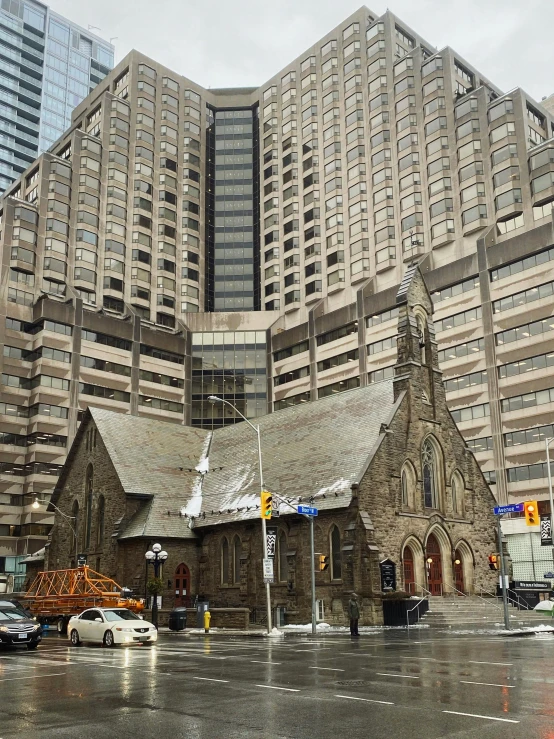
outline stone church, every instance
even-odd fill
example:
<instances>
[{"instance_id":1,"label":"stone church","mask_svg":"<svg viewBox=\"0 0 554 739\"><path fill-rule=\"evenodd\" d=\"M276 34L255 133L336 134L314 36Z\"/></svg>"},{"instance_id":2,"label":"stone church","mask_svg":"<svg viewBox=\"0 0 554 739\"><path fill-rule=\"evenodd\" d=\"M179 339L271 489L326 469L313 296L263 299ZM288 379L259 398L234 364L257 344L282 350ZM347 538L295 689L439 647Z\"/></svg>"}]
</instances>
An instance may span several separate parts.
<instances>
[{"instance_id":1,"label":"stone church","mask_svg":"<svg viewBox=\"0 0 554 739\"><path fill-rule=\"evenodd\" d=\"M399 289L398 356L394 378L272 413L259 419L266 488L289 501L291 505L308 504L320 510L315 522L315 552L327 556L329 566L315 576L319 618L332 623L345 623L348 598L354 590L362 601L362 624L382 624L382 587L379 563L390 559L396 566L396 589L444 596L495 588L494 575L488 568L488 554L496 550L493 495L447 408L432 319L432 302L418 267L411 267ZM262 543L256 434L245 422L211 432L89 407L76 436L52 500L74 523L58 514L46 553L46 569L74 567L76 554L86 554L89 566L144 595L148 574L144 552L156 541L170 554L163 567L162 609L189 603L196 595L208 599L212 608L247 609L253 614L264 611L265 595L262 574ZM273 606L283 608L289 622L309 623L311 610L309 524L284 504L268 525L275 537Z\"/></svg>"}]
</instances>

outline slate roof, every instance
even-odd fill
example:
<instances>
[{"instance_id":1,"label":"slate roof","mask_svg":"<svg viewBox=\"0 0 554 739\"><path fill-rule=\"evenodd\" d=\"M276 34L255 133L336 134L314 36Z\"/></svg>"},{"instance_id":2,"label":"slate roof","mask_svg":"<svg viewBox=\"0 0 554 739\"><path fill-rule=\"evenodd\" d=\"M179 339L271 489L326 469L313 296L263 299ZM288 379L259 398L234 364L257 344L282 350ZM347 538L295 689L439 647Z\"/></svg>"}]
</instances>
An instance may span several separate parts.
<instances>
[{"instance_id":1,"label":"slate roof","mask_svg":"<svg viewBox=\"0 0 554 739\"><path fill-rule=\"evenodd\" d=\"M120 538L147 536L194 537L194 529L227 522L259 517L259 487L257 441L255 431L243 422L213 432L94 408L89 409L126 493L148 499L120 534ZM379 441L382 424L389 423L403 396L394 405L391 379L269 414L258 419L261 431L263 468L265 487L294 501L307 504L313 496L315 506L323 510L347 507L352 499L352 485L360 481ZM196 471L196 467L208 466L209 455L209 471L205 474ZM281 506L281 515L286 515L286 508Z\"/></svg>"}]
</instances>

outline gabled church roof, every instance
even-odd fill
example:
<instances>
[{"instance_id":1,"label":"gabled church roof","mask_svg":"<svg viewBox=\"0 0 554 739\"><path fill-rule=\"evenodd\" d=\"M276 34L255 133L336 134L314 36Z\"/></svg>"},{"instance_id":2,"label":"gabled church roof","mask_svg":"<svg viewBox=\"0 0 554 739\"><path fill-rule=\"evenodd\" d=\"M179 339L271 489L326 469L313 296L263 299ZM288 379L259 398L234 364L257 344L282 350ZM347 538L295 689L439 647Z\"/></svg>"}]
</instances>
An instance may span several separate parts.
<instances>
[{"instance_id":1,"label":"gabled church roof","mask_svg":"<svg viewBox=\"0 0 554 739\"><path fill-rule=\"evenodd\" d=\"M147 499L121 533L120 538L146 536L195 537L194 529L225 522L259 518L259 484L257 439L254 430L243 422L213 432L89 407L91 413L126 495ZM294 502L308 504L313 497L313 505L323 510L347 507L352 499L352 486L360 481L375 450L402 397L394 404L392 379L269 414L256 420L260 424L265 488ZM66 476L63 471L55 495L56 501ZM294 512L282 506L281 515ZM74 455L70 453L66 465L70 465ZM79 442L82 433L77 435L74 445ZM88 425L86 417L81 427Z\"/></svg>"}]
</instances>

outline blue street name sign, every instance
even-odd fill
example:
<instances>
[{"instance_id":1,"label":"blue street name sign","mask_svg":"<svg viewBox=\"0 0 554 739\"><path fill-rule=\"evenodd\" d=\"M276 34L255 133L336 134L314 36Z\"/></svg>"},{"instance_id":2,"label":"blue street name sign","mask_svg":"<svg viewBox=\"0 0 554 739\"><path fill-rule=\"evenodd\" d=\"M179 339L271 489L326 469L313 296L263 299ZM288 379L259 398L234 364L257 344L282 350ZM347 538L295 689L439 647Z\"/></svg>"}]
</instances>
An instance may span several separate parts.
<instances>
[{"instance_id":1,"label":"blue street name sign","mask_svg":"<svg viewBox=\"0 0 554 739\"><path fill-rule=\"evenodd\" d=\"M507 513L522 512L524 511L524 503L514 504L494 507L494 515L502 515Z\"/></svg>"},{"instance_id":2,"label":"blue street name sign","mask_svg":"<svg viewBox=\"0 0 554 739\"><path fill-rule=\"evenodd\" d=\"M297 508L297 513L312 516L317 516L318 514L318 509L314 507L311 507L302 505L298 505Z\"/></svg>"}]
</instances>

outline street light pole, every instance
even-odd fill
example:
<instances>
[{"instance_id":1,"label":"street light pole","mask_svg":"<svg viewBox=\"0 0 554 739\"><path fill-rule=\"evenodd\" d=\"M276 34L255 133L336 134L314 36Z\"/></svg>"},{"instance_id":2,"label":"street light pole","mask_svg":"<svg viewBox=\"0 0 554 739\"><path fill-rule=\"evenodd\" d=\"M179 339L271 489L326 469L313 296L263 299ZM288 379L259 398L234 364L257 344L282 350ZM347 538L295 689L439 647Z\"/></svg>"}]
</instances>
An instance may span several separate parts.
<instances>
[{"instance_id":1,"label":"street light pole","mask_svg":"<svg viewBox=\"0 0 554 739\"><path fill-rule=\"evenodd\" d=\"M145 553L145 557L148 563L152 563L154 570L154 575L155 579L158 579L161 564L168 558L167 552L163 551L161 546L159 543L155 543L150 550ZM158 601L157 603L158 596L156 592L151 595L153 599L152 604L152 623L158 628Z\"/></svg>"},{"instance_id":2,"label":"street light pole","mask_svg":"<svg viewBox=\"0 0 554 739\"><path fill-rule=\"evenodd\" d=\"M77 566L78 548L77 533L75 528L72 523L69 522L70 520L76 521L76 516L70 516L61 511L57 506L50 501L46 502L38 500L38 497L34 497L36 498L32 504L32 508L37 509L40 507L41 503L47 506L45 507L51 506L62 516L67 519L68 519L68 523L72 531L74 536L75 548L75 566Z\"/></svg>"},{"instance_id":3,"label":"street light pole","mask_svg":"<svg viewBox=\"0 0 554 739\"><path fill-rule=\"evenodd\" d=\"M510 630L506 581L505 562L503 546L501 523L501 516L497 515L497 531L499 552L500 556L501 572L501 584L503 604L503 609L505 629Z\"/></svg>"},{"instance_id":4,"label":"street light pole","mask_svg":"<svg viewBox=\"0 0 554 739\"><path fill-rule=\"evenodd\" d=\"M208 399L211 403L220 402L229 406L254 430L257 436L259 476L260 486L260 492L264 492L263 468L262 464L261 437L259 425L255 426L230 402L217 396L209 396ZM267 631L269 635L272 630L271 597L270 590L270 585L267 581L265 584L266 596L267 624ZM266 521L262 517L263 556L263 560L267 559L267 538Z\"/></svg>"}]
</instances>

